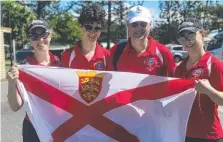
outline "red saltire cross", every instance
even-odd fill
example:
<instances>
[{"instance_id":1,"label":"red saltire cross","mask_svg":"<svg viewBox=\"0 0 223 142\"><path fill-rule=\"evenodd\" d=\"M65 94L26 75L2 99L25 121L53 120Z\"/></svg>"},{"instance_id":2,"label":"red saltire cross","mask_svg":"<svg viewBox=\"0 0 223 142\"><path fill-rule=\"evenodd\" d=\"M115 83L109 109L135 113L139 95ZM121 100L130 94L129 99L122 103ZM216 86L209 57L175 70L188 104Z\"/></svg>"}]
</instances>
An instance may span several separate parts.
<instances>
[{"instance_id":1,"label":"red saltire cross","mask_svg":"<svg viewBox=\"0 0 223 142\"><path fill-rule=\"evenodd\" d=\"M140 100L153 100L162 98L173 95L194 87L193 80L188 80L178 79L154 84L122 91L116 93L93 104L88 106L80 102L71 96L52 86L42 81L37 78L26 73L20 70L20 75L19 79L24 85L27 91L52 104L70 113L71 114L75 115L61 125L52 133L52 137L54 138L54 142L62 142L74 134L87 125L90 125L101 132L110 137L120 142L138 142L139 140L135 135L130 133L123 127L102 115L111 110L133 102ZM148 93L144 92L150 92Z\"/></svg>"}]
</instances>

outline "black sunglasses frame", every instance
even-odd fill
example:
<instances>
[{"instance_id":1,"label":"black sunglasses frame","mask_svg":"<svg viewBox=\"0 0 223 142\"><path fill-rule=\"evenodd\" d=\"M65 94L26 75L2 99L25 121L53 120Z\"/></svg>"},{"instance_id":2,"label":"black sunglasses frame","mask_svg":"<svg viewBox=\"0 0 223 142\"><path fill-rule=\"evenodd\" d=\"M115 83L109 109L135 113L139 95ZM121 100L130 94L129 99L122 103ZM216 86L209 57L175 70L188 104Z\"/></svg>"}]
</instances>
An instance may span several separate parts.
<instances>
[{"instance_id":1,"label":"black sunglasses frame","mask_svg":"<svg viewBox=\"0 0 223 142\"><path fill-rule=\"evenodd\" d=\"M130 23L131 27L136 28L139 26L143 28L144 28L148 25L147 24L146 22L132 22L134 23Z\"/></svg>"},{"instance_id":2,"label":"black sunglasses frame","mask_svg":"<svg viewBox=\"0 0 223 142\"><path fill-rule=\"evenodd\" d=\"M41 39L41 38L46 39L49 37L50 33L48 32L43 32L45 33L37 34L30 34L29 37L30 40L35 41Z\"/></svg>"},{"instance_id":3,"label":"black sunglasses frame","mask_svg":"<svg viewBox=\"0 0 223 142\"><path fill-rule=\"evenodd\" d=\"M103 27L96 25L98 26L93 26L89 24L84 24L83 26L87 32L99 32L103 30Z\"/></svg>"}]
</instances>

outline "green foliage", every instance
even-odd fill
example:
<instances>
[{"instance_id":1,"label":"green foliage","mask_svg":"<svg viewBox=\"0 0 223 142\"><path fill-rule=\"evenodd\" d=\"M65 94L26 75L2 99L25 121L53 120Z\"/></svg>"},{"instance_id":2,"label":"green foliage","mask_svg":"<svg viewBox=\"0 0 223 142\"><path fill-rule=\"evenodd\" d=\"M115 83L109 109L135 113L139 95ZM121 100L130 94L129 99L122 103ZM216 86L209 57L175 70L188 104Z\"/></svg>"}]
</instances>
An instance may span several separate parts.
<instances>
[{"instance_id":1,"label":"green foliage","mask_svg":"<svg viewBox=\"0 0 223 142\"><path fill-rule=\"evenodd\" d=\"M188 18L192 17L201 20L206 30L210 31L210 30L219 28L219 21L223 20L223 5L218 4L217 0L216 2L208 0L204 1L163 1L159 0L159 7L161 11L160 18L165 19L163 20L167 22L160 23L162 22L156 22L156 24L159 23L152 32L153 36L154 35L163 43L177 42L176 40L177 28L180 23Z\"/></svg>"},{"instance_id":2,"label":"green foliage","mask_svg":"<svg viewBox=\"0 0 223 142\"><path fill-rule=\"evenodd\" d=\"M55 42L59 42L63 44L73 44L73 43L81 38L81 30L77 20L74 19L73 15L66 13L67 14L63 14L57 15L53 17L49 20L49 24L51 28L53 28L54 33L53 35L53 39Z\"/></svg>"},{"instance_id":3,"label":"green foliage","mask_svg":"<svg viewBox=\"0 0 223 142\"><path fill-rule=\"evenodd\" d=\"M27 42L26 29L28 22L33 19L36 19L35 14L27 8L24 6L20 4L15 1L4 1L1 3L2 9L2 13L3 15L7 13L9 14L7 18L5 17L8 20L3 20L2 23L3 21L2 25L8 25L6 24L9 20L9 22L8 26L12 28L13 30L13 34L18 36L15 36L16 42L16 43L20 45Z\"/></svg>"},{"instance_id":4,"label":"green foliage","mask_svg":"<svg viewBox=\"0 0 223 142\"><path fill-rule=\"evenodd\" d=\"M58 42L62 44L73 44L77 40L81 39L81 30L79 26L78 21L74 17L74 13L78 14L83 6L87 4L93 3L97 3L102 5L106 9L107 13L107 23L101 36L99 40L103 42L115 42L120 39L126 38L126 32L127 10L135 5L142 5L144 1L126 1L132 6L128 7L124 5L124 1L63 1L59 0L53 1L39 1L36 0L32 1L21 2L17 1L1 1L2 8L1 12L2 16L1 23L2 26L6 26L12 27L15 34L16 44L21 45L27 43L26 28L28 22L34 19L42 18L47 20L54 31L53 42ZM160 17L163 19L163 22L159 21L154 21L155 27L151 33L156 39L163 43L176 42L177 28L180 22L181 22L187 18L194 17L203 20L204 25L210 30L219 28L219 21L223 21L223 5L221 5L217 2L209 0L203 1L163 1L159 0L159 7L161 11ZM110 47L108 43L108 48Z\"/></svg>"}]
</instances>

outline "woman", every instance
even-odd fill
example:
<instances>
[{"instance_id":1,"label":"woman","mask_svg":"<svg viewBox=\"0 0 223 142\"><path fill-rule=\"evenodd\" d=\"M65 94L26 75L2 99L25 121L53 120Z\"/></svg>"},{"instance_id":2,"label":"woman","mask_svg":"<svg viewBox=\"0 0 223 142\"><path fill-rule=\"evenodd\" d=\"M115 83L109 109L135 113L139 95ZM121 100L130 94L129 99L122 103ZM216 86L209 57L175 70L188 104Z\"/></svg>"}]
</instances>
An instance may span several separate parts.
<instances>
[{"instance_id":1,"label":"woman","mask_svg":"<svg viewBox=\"0 0 223 142\"><path fill-rule=\"evenodd\" d=\"M78 19L82 33L82 40L79 41L74 44L74 47L64 51L61 56L61 60L62 66L71 68L80 69L102 70L106 70L107 68L107 58L110 54L109 51L100 46L98 42L97 41L100 35L105 23L105 18L106 14L105 11L102 6L95 4L91 4L93 5L88 5L82 8L80 15Z\"/></svg>"},{"instance_id":2,"label":"woman","mask_svg":"<svg viewBox=\"0 0 223 142\"><path fill-rule=\"evenodd\" d=\"M200 23L194 19L193 19L183 23L179 26L178 39L179 43L183 45L184 50L188 51L188 57L179 64L176 69L175 73L175 77L184 78L190 78L195 80L195 86L198 93L194 101L188 123L187 129L187 133L186 142L219 142L223 141L223 133L222 126L219 119L217 110L219 105L223 105L223 63L218 59L209 53L204 51L204 40L205 32Z\"/></svg>"},{"instance_id":3,"label":"woman","mask_svg":"<svg viewBox=\"0 0 223 142\"><path fill-rule=\"evenodd\" d=\"M60 66L60 63L59 58L50 53L49 50L52 33L48 26L47 22L40 20L32 20L28 25L27 34L33 47L34 53L33 55L27 57L22 63L23 64L41 65L44 66ZM14 64L9 70L7 73L8 87L8 101L10 106L13 111L17 111L22 107L23 103L21 96L17 93L16 88L17 81L19 78L19 72L16 64ZM23 122L23 141L26 142L38 142L40 141L33 126L29 120L29 119L26 113L26 116Z\"/></svg>"}]
</instances>

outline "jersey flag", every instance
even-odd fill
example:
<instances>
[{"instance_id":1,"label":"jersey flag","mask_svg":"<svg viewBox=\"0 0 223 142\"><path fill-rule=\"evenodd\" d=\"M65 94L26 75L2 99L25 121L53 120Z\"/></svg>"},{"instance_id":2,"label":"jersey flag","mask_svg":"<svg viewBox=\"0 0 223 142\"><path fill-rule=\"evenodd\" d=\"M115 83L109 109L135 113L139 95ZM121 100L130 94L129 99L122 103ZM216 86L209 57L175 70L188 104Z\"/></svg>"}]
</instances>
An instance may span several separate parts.
<instances>
[{"instance_id":1,"label":"jersey flag","mask_svg":"<svg viewBox=\"0 0 223 142\"><path fill-rule=\"evenodd\" d=\"M186 128L190 112L196 93L193 80L153 76L144 74L106 71L80 70L58 67L49 67L30 65L20 65L19 70L20 76L17 85L17 90L22 97L26 111L39 137L42 142L133 142L184 142L186 132Z\"/></svg>"}]
</instances>

